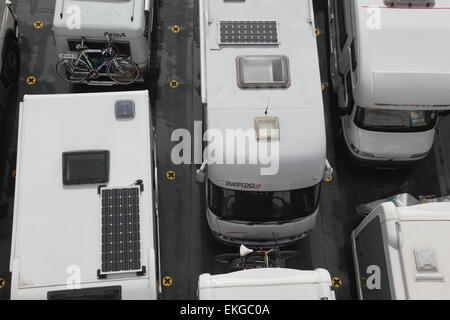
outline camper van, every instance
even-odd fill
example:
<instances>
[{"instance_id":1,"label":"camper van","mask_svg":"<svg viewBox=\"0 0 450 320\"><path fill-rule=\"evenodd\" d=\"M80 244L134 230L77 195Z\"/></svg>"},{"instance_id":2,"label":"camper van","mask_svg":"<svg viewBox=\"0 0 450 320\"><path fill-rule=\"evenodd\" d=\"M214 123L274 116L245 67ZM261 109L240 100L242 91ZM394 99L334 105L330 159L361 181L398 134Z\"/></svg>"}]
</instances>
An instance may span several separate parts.
<instances>
[{"instance_id":1,"label":"camper van","mask_svg":"<svg viewBox=\"0 0 450 320\"><path fill-rule=\"evenodd\" d=\"M434 141L435 129L439 122L439 110L448 110L450 106L450 64L447 53L450 49L448 41L442 41L447 35L450 24L450 13L447 1L437 0L406 1L400 0L329 0L330 53L330 70L333 88L338 98L338 112L342 125L343 139L350 158L359 164L382 166L408 165L423 159L429 154Z\"/></svg>"},{"instance_id":2,"label":"camper van","mask_svg":"<svg viewBox=\"0 0 450 320\"><path fill-rule=\"evenodd\" d=\"M54 300L79 299L157 299L159 290L159 270L157 222L154 192L153 141L148 91L130 92L47 95L25 95L20 107L16 183L10 265L12 299L45 299Z\"/></svg>"},{"instance_id":3,"label":"camper van","mask_svg":"<svg viewBox=\"0 0 450 320\"><path fill-rule=\"evenodd\" d=\"M318 210L322 180L328 176L331 170L327 164L324 114L312 1L283 0L282 6L277 0L247 0L243 1L200 1L200 28L202 99L205 115L205 137L210 143L233 132L237 136L222 143L214 143L217 152L208 154L205 149L203 163L197 173L197 180L206 182L207 206L207 220L214 237L226 243L236 245L244 244L251 247L273 247L275 238L281 246L294 242L306 236L315 226ZM271 159L266 161L251 159L257 153L261 154L261 150L270 150ZM223 154L222 162L215 157L219 154ZM240 140L241 145L234 145L235 140ZM244 138L239 132L247 134Z\"/></svg>"},{"instance_id":4,"label":"camper van","mask_svg":"<svg viewBox=\"0 0 450 320\"><path fill-rule=\"evenodd\" d=\"M335 293L331 288L331 278L329 272L324 269L318 269L311 271L305 271L283 268L261 268L238 271L226 274L215 275L205 274L200 275L198 285L198 298L201 300L311 300L335 300Z\"/></svg>"},{"instance_id":5,"label":"camper van","mask_svg":"<svg viewBox=\"0 0 450 320\"><path fill-rule=\"evenodd\" d=\"M359 298L363 300L399 300L450 299L450 252L447 247L450 240L450 202L438 202L419 204L408 206L399 206L397 201L388 201L375 208L352 233L351 238L357 286Z\"/></svg>"},{"instance_id":6,"label":"camper van","mask_svg":"<svg viewBox=\"0 0 450 320\"><path fill-rule=\"evenodd\" d=\"M139 81L143 81L143 77L150 69L150 58L151 38L154 10L154 0L105 0L101 1L91 0L78 1L74 0L56 0L53 26L53 30L58 54L63 54L67 52L76 52L80 46L94 50L103 50L107 45L109 40L113 40L113 45L117 48L119 55L129 57L138 66L140 73ZM105 77L99 77L86 82L90 84L115 84Z\"/></svg>"}]
</instances>

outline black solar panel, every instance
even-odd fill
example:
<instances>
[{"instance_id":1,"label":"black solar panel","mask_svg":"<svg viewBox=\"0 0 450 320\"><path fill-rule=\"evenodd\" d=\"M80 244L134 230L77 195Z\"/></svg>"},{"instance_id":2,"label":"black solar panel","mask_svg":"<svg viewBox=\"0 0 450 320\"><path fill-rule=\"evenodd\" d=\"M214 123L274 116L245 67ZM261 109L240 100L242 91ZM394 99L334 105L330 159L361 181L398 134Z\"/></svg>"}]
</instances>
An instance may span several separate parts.
<instances>
[{"instance_id":1,"label":"black solar panel","mask_svg":"<svg viewBox=\"0 0 450 320\"><path fill-rule=\"evenodd\" d=\"M278 34L278 25L276 21L220 21L220 44L225 45L271 45L279 43Z\"/></svg>"},{"instance_id":2,"label":"black solar panel","mask_svg":"<svg viewBox=\"0 0 450 320\"><path fill-rule=\"evenodd\" d=\"M134 187L101 189L102 213L102 260L101 273L104 274L110 273L142 271L141 263L140 246L139 202L140 190L140 186L132 186Z\"/></svg>"}]
</instances>

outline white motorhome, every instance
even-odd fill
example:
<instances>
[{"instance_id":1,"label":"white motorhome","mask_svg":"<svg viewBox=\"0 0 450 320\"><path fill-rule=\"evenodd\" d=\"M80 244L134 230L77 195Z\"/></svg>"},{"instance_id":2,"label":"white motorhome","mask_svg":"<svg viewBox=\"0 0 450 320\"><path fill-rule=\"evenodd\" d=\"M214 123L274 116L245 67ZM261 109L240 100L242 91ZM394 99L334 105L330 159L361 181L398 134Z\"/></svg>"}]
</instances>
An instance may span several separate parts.
<instances>
[{"instance_id":1,"label":"white motorhome","mask_svg":"<svg viewBox=\"0 0 450 320\"><path fill-rule=\"evenodd\" d=\"M56 0L53 26L53 30L58 54L70 51L76 51L77 45L82 44L90 49L103 49L107 44L107 36L113 40L113 44L118 50L120 55L128 56L139 66L142 81L143 75L150 70L150 58L151 38L154 10L154 0ZM89 84L96 84L100 81L90 81Z\"/></svg>"},{"instance_id":2,"label":"white motorhome","mask_svg":"<svg viewBox=\"0 0 450 320\"><path fill-rule=\"evenodd\" d=\"M414 300L431 299L450 299L450 252L447 247L450 240L450 203L444 202L428 203L402 207L398 207L391 201L382 204L372 211L352 233L351 238L357 286L359 298L365 300L399 300L410 299Z\"/></svg>"},{"instance_id":3,"label":"white motorhome","mask_svg":"<svg viewBox=\"0 0 450 320\"><path fill-rule=\"evenodd\" d=\"M207 217L209 226L216 238L230 244L253 246L273 246L276 237L280 246L296 241L307 235L315 226L319 202L320 188L327 165L324 113L312 1L285 0L281 3L275 0L216 1L202 0L200 4L200 26L202 101L205 107L206 136L208 141L214 140L217 132L224 137L231 131L248 133L243 143L258 148L260 153L265 148L279 151L279 157L272 158L277 168L272 173L263 161L250 162L252 149L235 147L233 138L219 148L217 155L223 150L223 164L207 154L198 173L198 179L202 181L206 169Z\"/></svg>"},{"instance_id":4,"label":"white motorhome","mask_svg":"<svg viewBox=\"0 0 450 320\"><path fill-rule=\"evenodd\" d=\"M360 163L385 166L407 165L425 158L432 147L438 119L438 111L450 109L450 91L446 89L450 84L450 62L447 53L450 49L450 43L441 40L447 36L450 25L450 12L447 1L437 0L406 1L400 0L329 0L330 50L330 69L333 87L338 97L338 111L342 125L343 138L351 158Z\"/></svg>"},{"instance_id":5,"label":"white motorhome","mask_svg":"<svg viewBox=\"0 0 450 320\"><path fill-rule=\"evenodd\" d=\"M153 143L148 91L143 91L127 92L48 95L26 95L20 107L16 184L10 266L11 276L11 299L154 299L158 297L159 269L157 223L155 216L154 175L152 155Z\"/></svg>"},{"instance_id":6,"label":"white motorhome","mask_svg":"<svg viewBox=\"0 0 450 320\"><path fill-rule=\"evenodd\" d=\"M244 270L226 274L216 275L204 274L200 275L198 285L198 298L201 300L312 300L335 300L335 294L331 287L331 278L329 272L324 269L318 269L311 271L305 271L283 268L263 268L259 269Z\"/></svg>"}]
</instances>

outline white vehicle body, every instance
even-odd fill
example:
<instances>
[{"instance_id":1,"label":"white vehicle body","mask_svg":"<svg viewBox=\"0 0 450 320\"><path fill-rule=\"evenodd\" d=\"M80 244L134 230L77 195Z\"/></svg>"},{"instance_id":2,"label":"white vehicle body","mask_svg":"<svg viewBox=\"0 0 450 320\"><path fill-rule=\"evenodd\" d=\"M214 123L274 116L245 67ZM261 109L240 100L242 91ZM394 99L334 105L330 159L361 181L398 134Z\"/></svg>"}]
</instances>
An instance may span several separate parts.
<instances>
[{"instance_id":1,"label":"white vehicle body","mask_svg":"<svg viewBox=\"0 0 450 320\"><path fill-rule=\"evenodd\" d=\"M450 83L450 62L446 54L450 49L450 44L442 40L450 27L450 12L447 1L440 0L415 2L411 8L398 6L400 0L388 1L394 3L394 7L387 7L384 0L328 0L330 33L330 69L334 90L338 97L338 112L341 119L343 135L347 149L352 157L362 163L385 165L408 164L425 158L431 149L434 141L435 128L438 123L438 110L448 110L450 106L450 92L446 89ZM426 3L435 3L428 7Z\"/></svg>"},{"instance_id":2,"label":"white vehicle body","mask_svg":"<svg viewBox=\"0 0 450 320\"><path fill-rule=\"evenodd\" d=\"M157 225L153 184L152 150L153 144L148 91L143 91L127 92L50 95L26 95L20 107L16 184L10 265L11 277L11 299L98 298L105 295L110 299L157 299L159 263L157 245ZM99 274L102 264L104 228L102 199L99 194L103 187L128 187L138 180L142 180L143 189L139 197L139 223L135 234L140 235L140 259L144 272L121 272L106 274ZM93 183L78 185L64 185L62 165L65 152L81 151L86 152L100 149L109 151L109 181L105 183ZM135 105L135 115L133 119L117 120L115 114L115 103L120 100L133 100Z\"/></svg>"},{"instance_id":3,"label":"white vehicle body","mask_svg":"<svg viewBox=\"0 0 450 320\"><path fill-rule=\"evenodd\" d=\"M151 33L152 29L154 9L154 0L107 0L103 1L89 0L56 0L53 28L58 54L75 50L76 44L80 44L83 37L85 45L91 49L103 49L107 43L106 35L113 39L113 43L119 50L119 54L130 56L133 61L138 65L142 76L150 69Z\"/></svg>"},{"instance_id":4,"label":"white vehicle body","mask_svg":"<svg viewBox=\"0 0 450 320\"><path fill-rule=\"evenodd\" d=\"M351 237L357 286L359 298L365 300L392 300L450 299L450 252L447 247L450 240L450 202L429 203L397 208L393 202L386 202L374 209L352 233Z\"/></svg>"},{"instance_id":5,"label":"white vehicle body","mask_svg":"<svg viewBox=\"0 0 450 320\"><path fill-rule=\"evenodd\" d=\"M331 287L331 278L329 272L324 269L317 269L313 271L305 271L283 268L262 268L258 269L244 270L230 273L217 275L203 274L199 276L198 291L198 298L201 300L335 300L335 294Z\"/></svg>"},{"instance_id":6,"label":"white vehicle body","mask_svg":"<svg viewBox=\"0 0 450 320\"><path fill-rule=\"evenodd\" d=\"M241 130L256 133L255 122L257 117L275 117L279 122L279 139L272 140L268 144L279 148L279 171L270 175L261 174L262 163L252 164L248 161L243 164L218 164L207 158L207 204L214 200L213 189L224 195L230 193L235 198L234 207L239 197L260 197L264 194L272 194L255 201L243 201L241 205L252 208L255 217L224 217L209 206L207 212L208 224L216 238L229 244L245 244L249 246L272 246L275 233L280 245L296 241L307 235L314 228L318 209L318 195L326 164L326 143L323 105L312 1L285 0L281 3L275 0L215 1L204 0L200 2L200 24L202 101L205 106L205 117L207 132L207 139L211 139L210 128L221 132L225 138L227 130ZM250 23L257 21L272 22L278 27L278 41L272 45L230 45L221 41L220 23L231 21ZM287 58L289 84L284 87L243 87L241 72L250 72L258 81L266 76L275 78L274 65L266 65L245 71L238 66L238 61L274 57L281 60ZM306 188L313 199L310 212L282 218L270 216L266 217L253 204L267 203L270 212L275 197L288 197L298 191L300 197L305 196ZM223 153L227 156L234 153L234 145L224 144ZM260 148L263 143L254 136L248 138ZM237 157L247 158L246 150L237 150Z\"/></svg>"}]
</instances>

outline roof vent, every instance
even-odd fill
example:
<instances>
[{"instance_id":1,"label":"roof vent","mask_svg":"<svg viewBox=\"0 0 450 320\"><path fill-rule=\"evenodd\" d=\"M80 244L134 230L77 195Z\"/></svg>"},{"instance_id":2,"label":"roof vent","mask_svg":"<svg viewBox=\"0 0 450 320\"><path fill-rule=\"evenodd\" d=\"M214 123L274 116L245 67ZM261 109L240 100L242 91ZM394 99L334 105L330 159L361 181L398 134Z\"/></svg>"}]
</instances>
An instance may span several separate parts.
<instances>
[{"instance_id":1,"label":"roof vent","mask_svg":"<svg viewBox=\"0 0 450 320\"><path fill-rule=\"evenodd\" d=\"M436 271L438 270L436 258L434 249L430 248L425 248L427 249L415 249L414 251L416 266L418 271Z\"/></svg>"},{"instance_id":2,"label":"roof vent","mask_svg":"<svg viewBox=\"0 0 450 320\"><path fill-rule=\"evenodd\" d=\"M115 103L115 113L116 119L121 120L130 119L134 119L135 115L135 105L134 101L130 100L120 100Z\"/></svg>"},{"instance_id":3,"label":"roof vent","mask_svg":"<svg viewBox=\"0 0 450 320\"><path fill-rule=\"evenodd\" d=\"M254 123L256 134L257 140L280 140L280 126L278 117L270 117L266 116L264 117L257 117L254 119Z\"/></svg>"},{"instance_id":4,"label":"roof vent","mask_svg":"<svg viewBox=\"0 0 450 320\"><path fill-rule=\"evenodd\" d=\"M384 4L389 7L406 8L412 7L417 8L425 8L434 7L435 5L435 0L384 0Z\"/></svg>"},{"instance_id":5,"label":"roof vent","mask_svg":"<svg viewBox=\"0 0 450 320\"><path fill-rule=\"evenodd\" d=\"M289 61L286 56L278 55L280 56L275 55L271 56L238 56L236 60L237 70L237 76L238 86L241 88L288 88L291 84L289 68Z\"/></svg>"}]
</instances>

